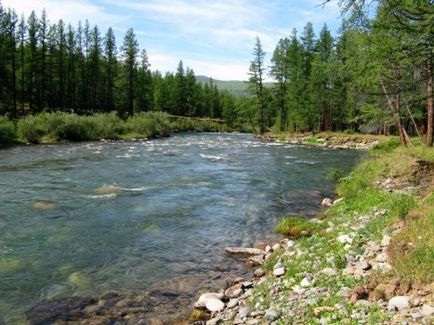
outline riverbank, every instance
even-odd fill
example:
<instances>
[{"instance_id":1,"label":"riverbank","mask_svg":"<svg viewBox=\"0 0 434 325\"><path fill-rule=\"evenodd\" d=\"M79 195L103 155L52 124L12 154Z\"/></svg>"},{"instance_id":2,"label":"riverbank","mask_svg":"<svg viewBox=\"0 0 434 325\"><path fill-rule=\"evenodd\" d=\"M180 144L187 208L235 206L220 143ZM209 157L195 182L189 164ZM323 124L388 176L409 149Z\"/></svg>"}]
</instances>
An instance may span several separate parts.
<instances>
[{"instance_id":1,"label":"riverbank","mask_svg":"<svg viewBox=\"0 0 434 325\"><path fill-rule=\"evenodd\" d=\"M378 135L374 135L355 133L352 134L339 132L321 132L319 133L267 133L263 135L258 135L259 138L265 141L279 141L299 145L304 145L337 149L351 149L368 150L385 141L389 141L391 138L396 139L396 143L400 143L397 137L390 137Z\"/></svg>"},{"instance_id":2,"label":"riverbank","mask_svg":"<svg viewBox=\"0 0 434 325\"><path fill-rule=\"evenodd\" d=\"M45 143L76 142L94 140L142 140L165 137L172 133L193 131L194 132L227 132L235 130L223 123L212 119L205 119L173 117L163 112L143 112L123 120L114 112L86 116L69 113L43 113L27 116L15 121L11 120L6 117L0 117L0 145L33 144Z\"/></svg>"},{"instance_id":3,"label":"riverbank","mask_svg":"<svg viewBox=\"0 0 434 325\"><path fill-rule=\"evenodd\" d=\"M192 314L190 322L208 319L205 324L289 324L293 323L314 324L351 324L356 323L379 324L429 324L433 321L434 309L434 244L432 233L434 226L434 151L425 147L397 148L393 140L374 147L367 158L348 176L340 180L337 191L340 197L329 209L314 219L294 222L292 217L284 218L278 228L289 236L277 243L258 247L247 260L248 264L255 267L253 279L235 279L218 293L202 295L195 305L197 309Z\"/></svg>"}]
</instances>

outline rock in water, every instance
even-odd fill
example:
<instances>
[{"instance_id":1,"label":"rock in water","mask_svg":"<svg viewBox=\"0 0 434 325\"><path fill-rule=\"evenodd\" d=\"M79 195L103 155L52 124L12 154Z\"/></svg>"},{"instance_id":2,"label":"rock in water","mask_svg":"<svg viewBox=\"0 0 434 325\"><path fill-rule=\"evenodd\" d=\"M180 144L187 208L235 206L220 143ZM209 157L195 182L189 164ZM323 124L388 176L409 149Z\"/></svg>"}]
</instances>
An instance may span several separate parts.
<instances>
[{"instance_id":1,"label":"rock in water","mask_svg":"<svg viewBox=\"0 0 434 325\"><path fill-rule=\"evenodd\" d=\"M194 307L197 308L204 308L206 307L206 303L211 299L215 299L220 300L224 298L224 294L222 293L209 293L209 292L201 295L199 299L194 303Z\"/></svg>"},{"instance_id":2,"label":"rock in water","mask_svg":"<svg viewBox=\"0 0 434 325\"><path fill-rule=\"evenodd\" d=\"M248 255L246 256L253 255L261 255L265 254L265 251L261 249L254 248L236 247L226 247L225 250L226 253L236 255Z\"/></svg>"},{"instance_id":3,"label":"rock in water","mask_svg":"<svg viewBox=\"0 0 434 325\"><path fill-rule=\"evenodd\" d=\"M213 312L217 312L223 310L225 305L221 300L214 298L208 299L205 306L208 311Z\"/></svg>"}]
</instances>

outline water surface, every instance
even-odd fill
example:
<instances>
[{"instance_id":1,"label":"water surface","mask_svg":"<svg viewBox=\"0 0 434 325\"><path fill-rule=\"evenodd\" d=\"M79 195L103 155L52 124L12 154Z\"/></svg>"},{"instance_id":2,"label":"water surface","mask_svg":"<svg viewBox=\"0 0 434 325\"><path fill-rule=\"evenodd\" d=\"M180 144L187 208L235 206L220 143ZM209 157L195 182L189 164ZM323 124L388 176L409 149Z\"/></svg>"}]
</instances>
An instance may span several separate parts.
<instances>
[{"instance_id":1,"label":"water surface","mask_svg":"<svg viewBox=\"0 0 434 325\"><path fill-rule=\"evenodd\" d=\"M250 245L269 236L280 215L288 214L311 215L318 211L321 198L332 193L334 185L324 177L326 170L333 167L348 171L360 156L358 152L303 147L280 143L263 143L249 135L233 134L185 134L148 142L83 143L75 144L23 146L0 150L0 322L13 323L22 321L25 310L34 303L70 295L85 294L94 296L115 290L152 290L171 280L187 276L197 279L217 270L220 264L226 272L234 263L222 252L225 246Z\"/></svg>"}]
</instances>

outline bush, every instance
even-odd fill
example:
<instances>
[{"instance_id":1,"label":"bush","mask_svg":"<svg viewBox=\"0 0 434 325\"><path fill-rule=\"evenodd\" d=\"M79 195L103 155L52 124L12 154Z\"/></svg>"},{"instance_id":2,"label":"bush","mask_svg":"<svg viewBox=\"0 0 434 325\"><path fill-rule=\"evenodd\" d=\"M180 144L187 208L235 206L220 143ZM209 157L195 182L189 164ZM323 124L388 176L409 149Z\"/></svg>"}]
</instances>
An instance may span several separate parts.
<instances>
[{"instance_id":1,"label":"bush","mask_svg":"<svg viewBox=\"0 0 434 325\"><path fill-rule=\"evenodd\" d=\"M43 113L33 116L27 116L19 120L17 126L17 132L19 137L26 142L37 143L41 142L42 138L47 135L48 131L47 126L47 113Z\"/></svg>"},{"instance_id":2,"label":"bush","mask_svg":"<svg viewBox=\"0 0 434 325\"><path fill-rule=\"evenodd\" d=\"M17 138L16 129L14 122L7 118L8 117L0 116L0 144L8 144L15 143Z\"/></svg>"},{"instance_id":3,"label":"bush","mask_svg":"<svg viewBox=\"0 0 434 325\"><path fill-rule=\"evenodd\" d=\"M126 125L126 131L134 133L149 138L153 138L157 137L166 136L170 133L171 129L171 124L169 118L167 114L162 112L146 112L137 114L127 120Z\"/></svg>"}]
</instances>

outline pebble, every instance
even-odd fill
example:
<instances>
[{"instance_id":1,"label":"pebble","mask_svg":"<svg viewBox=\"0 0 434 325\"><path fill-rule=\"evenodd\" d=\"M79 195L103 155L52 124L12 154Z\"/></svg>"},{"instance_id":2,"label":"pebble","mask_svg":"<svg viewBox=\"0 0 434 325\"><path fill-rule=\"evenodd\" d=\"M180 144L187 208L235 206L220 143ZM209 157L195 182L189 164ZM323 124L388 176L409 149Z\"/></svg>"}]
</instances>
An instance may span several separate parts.
<instances>
[{"instance_id":1,"label":"pebble","mask_svg":"<svg viewBox=\"0 0 434 325\"><path fill-rule=\"evenodd\" d=\"M324 268L321 272L323 274L327 276L336 276L338 274L336 270L332 268L326 267L328 268Z\"/></svg>"},{"instance_id":2,"label":"pebble","mask_svg":"<svg viewBox=\"0 0 434 325\"><path fill-rule=\"evenodd\" d=\"M343 235L339 235L338 238L335 239L342 244L351 244L353 241L353 239L349 236L345 234L341 234Z\"/></svg>"},{"instance_id":3,"label":"pebble","mask_svg":"<svg viewBox=\"0 0 434 325\"><path fill-rule=\"evenodd\" d=\"M224 309L225 305L221 300L214 298L212 298L208 300L205 305L206 309L210 311L211 312L216 312L220 311Z\"/></svg>"},{"instance_id":4,"label":"pebble","mask_svg":"<svg viewBox=\"0 0 434 325\"><path fill-rule=\"evenodd\" d=\"M391 241L391 237L387 235L384 235L382 240L381 242L381 246L389 246Z\"/></svg>"},{"instance_id":5,"label":"pebble","mask_svg":"<svg viewBox=\"0 0 434 325\"><path fill-rule=\"evenodd\" d=\"M424 304L422 307L420 312L425 316L432 316L430 315L434 314L434 307L431 306L427 304Z\"/></svg>"},{"instance_id":6,"label":"pebble","mask_svg":"<svg viewBox=\"0 0 434 325\"><path fill-rule=\"evenodd\" d=\"M286 246L288 249L294 247L295 245L295 241L291 240L288 240L287 244L286 242Z\"/></svg>"},{"instance_id":7,"label":"pebble","mask_svg":"<svg viewBox=\"0 0 434 325\"><path fill-rule=\"evenodd\" d=\"M279 277L285 274L285 268L283 267L279 267L281 268L277 268L273 270L273 275L277 277Z\"/></svg>"},{"instance_id":8,"label":"pebble","mask_svg":"<svg viewBox=\"0 0 434 325\"><path fill-rule=\"evenodd\" d=\"M280 313L276 310L271 308L265 312L265 317L267 321L272 322L276 320L280 317Z\"/></svg>"},{"instance_id":9,"label":"pebble","mask_svg":"<svg viewBox=\"0 0 434 325\"><path fill-rule=\"evenodd\" d=\"M209 293L209 292L201 295L199 299L194 305L194 307L199 308L204 308L206 305L207 301L208 301L211 299L215 299L220 300L224 298L224 294L222 293Z\"/></svg>"},{"instance_id":10,"label":"pebble","mask_svg":"<svg viewBox=\"0 0 434 325\"><path fill-rule=\"evenodd\" d=\"M409 308L410 306L409 302L410 298L409 296L395 296L389 300L388 306L388 310L391 311L397 310L401 310Z\"/></svg>"},{"instance_id":11,"label":"pebble","mask_svg":"<svg viewBox=\"0 0 434 325\"><path fill-rule=\"evenodd\" d=\"M310 286L311 285L310 281L306 278L303 278L301 282L300 281L300 286L305 288Z\"/></svg>"},{"instance_id":12,"label":"pebble","mask_svg":"<svg viewBox=\"0 0 434 325\"><path fill-rule=\"evenodd\" d=\"M239 301L238 299L230 299L228 303L227 304L227 308L231 309L232 308L236 307L238 305Z\"/></svg>"},{"instance_id":13,"label":"pebble","mask_svg":"<svg viewBox=\"0 0 434 325\"><path fill-rule=\"evenodd\" d=\"M241 320L242 319L249 317L251 314L251 309L247 307L241 307L239 311L238 316Z\"/></svg>"},{"instance_id":14,"label":"pebble","mask_svg":"<svg viewBox=\"0 0 434 325\"><path fill-rule=\"evenodd\" d=\"M277 243L272 246L272 250L275 251L279 250L281 247L282 246L278 243Z\"/></svg>"},{"instance_id":15,"label":"pebble","mask_svg":"<svg viewBox=\"0 0 434 325\"><path fill-rule=\"evenodd\" d=\"M261 277L265 275L265 271L261 268L259 268L255 270L254 275L257 277Z\"/></svg>"},{"instance_id":16,"label":"pebble","mask_svg":"<svg viewBox=\"0 0 434 325\"><path fill-rule=\"evenodd\" d=\"M329 198L324 198L321 203L322 206L327 207L331 207L333 205L333 201Z\"/></svg>"},{"instance_id":17,"label":"pebble","mask_svg":"<svg viewBox=\"0 0 434 325\"><path fill-rule=\"evenodd\" d=\"M336 294L337 296L347 298L350 296L351 290L350 288L346 287L342 287Z\"/></svg>"}]
</instances>

